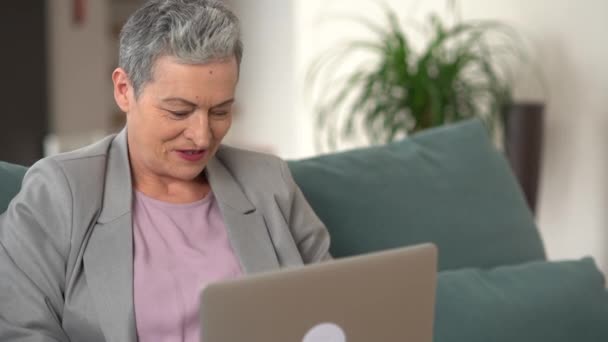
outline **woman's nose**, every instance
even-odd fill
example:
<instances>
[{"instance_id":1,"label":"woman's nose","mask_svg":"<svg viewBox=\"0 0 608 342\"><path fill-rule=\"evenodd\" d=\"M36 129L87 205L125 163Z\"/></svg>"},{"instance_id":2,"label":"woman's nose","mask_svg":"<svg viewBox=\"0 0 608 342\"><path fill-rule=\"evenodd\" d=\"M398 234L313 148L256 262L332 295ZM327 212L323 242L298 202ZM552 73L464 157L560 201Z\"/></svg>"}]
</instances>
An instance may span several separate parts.
<instances>
[{"instance_id":1,"label":"woman's nose","mask_svg":"<svg viewBox=\"0 0 608 342\"><path fill-rule=\"evenodd\" d=\"M211 133L209 125L207 113L197 113L194 115L192 115L187 129L185 130L188 132L187 137L195 144L197 148L202 149L208 147L211 137Z\"/></svg>"}]
</instances>

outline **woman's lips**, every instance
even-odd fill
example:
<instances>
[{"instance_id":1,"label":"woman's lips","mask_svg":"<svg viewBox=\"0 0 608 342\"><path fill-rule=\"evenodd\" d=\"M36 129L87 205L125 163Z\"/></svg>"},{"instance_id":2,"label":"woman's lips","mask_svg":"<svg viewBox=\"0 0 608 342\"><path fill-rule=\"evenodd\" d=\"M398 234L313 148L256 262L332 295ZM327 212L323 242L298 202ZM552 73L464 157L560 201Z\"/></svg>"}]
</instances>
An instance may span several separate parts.
<instances>
[{"instance_id":1,"label":"woman's lips","mask_svg":"<svg viewBox=\"0 0 608 342\"><path fill-rule=\"evenodd\" d=\"M207 150L176 150L177 153L182 159L193 162L198 161L204 158L206 154Z\"/></svg>"}]
</instances>

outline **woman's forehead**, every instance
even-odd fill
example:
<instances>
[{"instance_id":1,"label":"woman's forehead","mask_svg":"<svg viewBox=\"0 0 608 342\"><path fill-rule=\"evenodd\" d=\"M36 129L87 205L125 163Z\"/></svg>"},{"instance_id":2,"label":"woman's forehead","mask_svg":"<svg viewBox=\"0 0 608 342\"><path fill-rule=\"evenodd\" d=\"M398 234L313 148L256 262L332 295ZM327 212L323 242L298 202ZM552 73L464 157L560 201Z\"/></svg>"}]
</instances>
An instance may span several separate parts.
<instances>
[{"instance_id":1,"label":"woman's forehead","mask_svg":"<svg viewBox=\"0 0 608 342\"><path fill-rule=\"evenodd\" d=\"M214 102L228 100L234 96L235 87L238 80L238 74L236 60L220 61L201 64L185 64L171 58L163 58L156 61L154 76L143 90L143 93L149 92L159 99L173 99L174 102L180 99L192 102L198 101L204 98L214 98Z\"/></svg>"}]
</instances>

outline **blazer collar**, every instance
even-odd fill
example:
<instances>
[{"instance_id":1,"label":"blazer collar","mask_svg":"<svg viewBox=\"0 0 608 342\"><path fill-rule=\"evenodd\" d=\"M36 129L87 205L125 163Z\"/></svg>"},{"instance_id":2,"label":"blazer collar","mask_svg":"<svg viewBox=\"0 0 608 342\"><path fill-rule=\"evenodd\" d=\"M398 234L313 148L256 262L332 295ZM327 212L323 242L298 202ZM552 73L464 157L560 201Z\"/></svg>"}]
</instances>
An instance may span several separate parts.
<instances>
[{"instance_id":1,"label":"blazer collar","mask_svg":"<svg viewBox=\"0 0 608 342\"><path fill-rule=\"evenodd\" d=\"M279 269L279 261L263 215L255 207L246 196L240 185L218 155L222 155L220 150L209 162L206 169L208 180L220 207L231 244L235 253L239 260L244 272L249 274Z\"/></svg>"},{"instance_id":2,"label":"blazer collar","mask_svg":"<svg viewBox=\"0 0 608 342\"><path fill-rule=\"evenodd\" d=\"M116 135L109 149L108 153L107 166L102 209L98 219L98 223L106 223L132 211L132 178L129 157L127 137L127 132L126 128ZM255 211L255 207L248 199L230 172L215 155L208 163L205 170L208 180L216 198L224 205L244 214Z\"/></svg>"},{"instance_id":3,"label":"blazer collar","mask_svg":"<svg viewBox=\"0 0 608 342\"><path fill-rule=\"evenodd\" d=\"M208 163L205 170L211 188L219 202L224 205L244 214L245 214L255 211L255 206L251 203L229 171L219 159L216 154Z\"/></svg>"},{"instance_id":4,"label":"blazer collar","mask_svg":"<svg viewBox=\"0 0 608 342\"><path fill-rule=\"evenodd\" d=\"M127 131L125 127L120 133L116 135L110 146L107 156L106 174L104 188L104 193L101 211L97 221L100 223L108 223L125 214L131 212L132 208L132 184L127 139Z\"/></svg>"}]
</instances>

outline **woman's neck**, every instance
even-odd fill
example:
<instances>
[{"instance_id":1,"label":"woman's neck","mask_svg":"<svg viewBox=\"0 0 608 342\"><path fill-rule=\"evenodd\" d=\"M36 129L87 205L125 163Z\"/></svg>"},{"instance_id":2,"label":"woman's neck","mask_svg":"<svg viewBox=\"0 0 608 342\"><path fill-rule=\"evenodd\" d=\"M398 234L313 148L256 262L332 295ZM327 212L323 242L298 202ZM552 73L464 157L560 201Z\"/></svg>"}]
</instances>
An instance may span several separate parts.
<instances>
[{"instance_id":1,"label":"woman's neck","mask_svg":"<svg viewBox=\"0 0 608 342\"><path fill-rule=\"evenodd\" d=\"M155 177L133 174L133 185L134 189L148 196L161 201L180 204L194 202L204 198L210 192L210 186L203 171L200 176L190 181L171 179L160 177Z\"/></svg>"}]
</instances>

